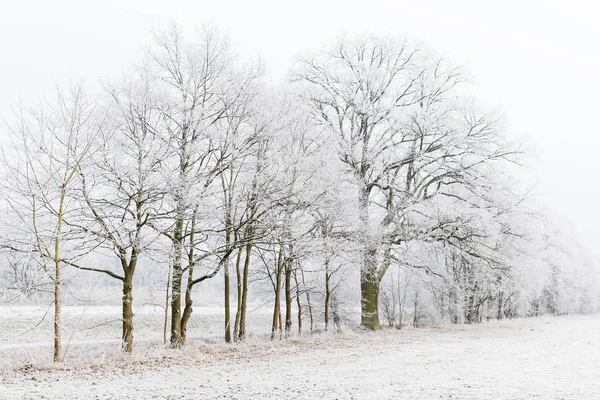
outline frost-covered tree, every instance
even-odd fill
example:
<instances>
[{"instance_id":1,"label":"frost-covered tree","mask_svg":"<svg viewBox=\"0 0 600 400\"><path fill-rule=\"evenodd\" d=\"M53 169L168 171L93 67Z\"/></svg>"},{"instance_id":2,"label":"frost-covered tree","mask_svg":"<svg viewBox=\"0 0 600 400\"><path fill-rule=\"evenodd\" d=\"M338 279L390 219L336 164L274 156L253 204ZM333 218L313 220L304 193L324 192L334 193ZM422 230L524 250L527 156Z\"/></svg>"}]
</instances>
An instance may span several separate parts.
<instances>
[{"instance_id":1,"label":"frost-covered tree","mask_svg":"<svg viewBox=\"0 0 600 400\"><path fill-rule=\"evenodd\" d=\"M495 117L479 111L467 101L457 100L457 89L465 80L457 68L451 66L428 50L417 46L408 40L398 41L370 36L353 39L342 39L333 47L300 60L295 78L304 90L305 107L338 144L338 156L345 164L346 170L354 179L358 209L356 232L362 247L361 284L362 324L369 329L379 328L379 284L388 269L394 247L423 235L439 237L449 224L433 224L420 218L423 211L440 196L447 195L455 185L469 185L476 191L481 165L504 160L513 152L506 147Z\"/></svg>"},{"instance_id":2,"label":"frost-covered tree","mask_svg":"<svg viewBox=\"0 0 600 400\"><path fill-rule=\"evenodd\" d=\"M4 175L0 192L8 206L11 229L3 239L3 247L11 251L30 255L31 262L35 262L46 274L52 284L54 316L54 349L53 360L59 363L62 359L61 334L61 313L62 271L65 266L73 265L92 248L65 221L75 217L79 211L77 203L78 173L79 167L90 154L93 143L99 135L101 123L96 117L97 99L87 94L83 82L74 83L66 90L57 88L54 97L47 100L38 108L27 108L23 104L15 109L14 118L8 123L9 145L3 148Z\"/></svg>"}]
</instances>

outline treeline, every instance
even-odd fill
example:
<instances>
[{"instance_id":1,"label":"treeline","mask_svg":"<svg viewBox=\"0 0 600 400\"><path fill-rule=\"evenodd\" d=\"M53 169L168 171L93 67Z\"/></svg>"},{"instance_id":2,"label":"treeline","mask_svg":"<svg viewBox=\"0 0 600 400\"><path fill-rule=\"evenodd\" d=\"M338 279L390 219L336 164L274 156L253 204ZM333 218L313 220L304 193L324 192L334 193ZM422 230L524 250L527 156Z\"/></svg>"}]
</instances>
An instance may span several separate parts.
<instances>
[{"instance_id":1,"label":"treeline","mask_svg":"<svg viewBox=\"0 0 600 400\"><path fill-rule=\"evenodd\" d=\"M158 34L139 62L121 78L104 82L99 92L91 94L81 82L56 91L56 96L36 109L20 104L8 124L10 143L4 146L1 193L8 211L2 245L8 257L11 287L18 290L19 282L29 282L27 292L49 284L54 297L54 361L61 361L61 292L64 268L109 276L122 287L123 350L133 351L135 275L149 259L168 270L170 345L177 348L185 344L195 288L207 279L223 279L224 338L227 342L243 340L247 333L247 308L251 281L263 279L272 290L272 338L314 328L321 317L325 330L339 324L345 310L360 306L362 326L378 330L382 322L394 326L444 320L457 323L544 313L596 311L599 295L588 277L595 269L583 250L570 242L543 213L533 211L528 193L516 177L527 151L504 134L501 118L475 103L462 70L415 42L370 36L342 39L328 49L299 57L284 84L270 85L261 63L244 61L234 55L222 34L208 28L189 39L175 27ZM31 267L43 272L44 280L31 284ZM354 289L360 293L360 302L347 301Z\"/></svg>"}]
</instances>

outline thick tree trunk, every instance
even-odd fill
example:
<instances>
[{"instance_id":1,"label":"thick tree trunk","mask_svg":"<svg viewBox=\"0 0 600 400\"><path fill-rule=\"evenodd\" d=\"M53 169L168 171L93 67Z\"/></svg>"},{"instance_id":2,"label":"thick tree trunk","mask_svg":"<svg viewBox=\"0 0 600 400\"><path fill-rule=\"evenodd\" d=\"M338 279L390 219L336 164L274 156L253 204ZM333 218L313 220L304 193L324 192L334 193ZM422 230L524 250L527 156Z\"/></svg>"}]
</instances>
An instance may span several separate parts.
<instances>
[{"instance_id":1,"label":"thick tree trunk","mask_svg":"<svg viewBox=\"0 0 600 400\"><path fill-rule=\"evenodd\" d=\"M193 302L192 298L194 267L195 269L194 251L195 241L194 239L195 235L197 208L195 209L192 216L190 229L189 232L189 250L187 256L188 261L187 274L187 281L185 295L185 305L180 324L181 344L185 344L187 333L187 325L192 314L193 310Z\"/></svg>"},{"instance_id":2,"label":"thick tree trunk","mask_svg":"<svg viewBox=\"0 0 600 400\"><path fill-rule=\"evenodd\" d=\"M504 293L503 291L499 291L498 296L497 319L497 320L501 320L503 317L503 309L504 297Z\"/></svg>"},{"instance_id":3,"label":"thick tree trunk","mask_svg":"<svg viewBox=\"0 0 600 400\"><path fill-rule=\"evenodd\" d=\"M363 269L361 273L361 324L366 328L372 330L380 329L378 309L379 301L379 289L380 281L375 263L376 250L372 249L367 249L363 255Z\"/></svg>"},{"instance_id":4,"label":"thick tree trunk","mask_svg":"<svg viewBox=\"0 0 600 400\"><path fill-rule=\"evenodd\" d=\"M133 320L134 316L133 309L133 300L132 283L133 275L126 272L123 282L122 295L123 293L122 302L122 349L127 353L131 353L133 349Z\"/></svg>"},{"instance_id":5,"label":"thick tree trunk","mask_svg":"<svg viewBox=\"0 0 600 400\"><path fill-rule=\"evenodd\" d=\"M279 333L279 337L281 341L283 333L282 330L283 325L282 320L281 307L279 307L278 319Z\"/></svg>"},{"instance_id":6,"label":"thick tree trunk","mask_svg":"<svg viewBox=\"0 0 600 400\"><path fill-rule=\"evenodd\" d=\"M170 345L175 348L180 347L183 343L181 325L181 300L182 278L183 274L182 265L183 241L183 227L184 223L183 216L179 216L176 221L174 233L174 258L171 291L172 295L171 302L171 330Z\"/></svg>"},{"instance_id":7,"label":"thick tree trunk","mask_svg":"<svg viewBox=\"0 0 600 400\"><path fill-rule=\"evenodd\" d=\"M379 321L378 309L379 289L379 279L372 273L366 273L361 283L361 296L362 300L361 305L361 324L366 328L372 330L380 329L381 327Z\"/></svg>"},{"instance_id":8,"label":"thick tree trunk","mask_svg":"<svg viewBox=\"0 0 600 400\"><path fill-rule=\"evenodd\" d=\"M361 274L361 324L366 328L372 330L380 329L378 309L379 287L380 280L378 274L376 262L377 249L372 247L371 240L369 233L369 201L370 189L366 186L360 188L359 197L359 209L361 224L364 231L364 237Z\"/></svg>"}]
</instances>

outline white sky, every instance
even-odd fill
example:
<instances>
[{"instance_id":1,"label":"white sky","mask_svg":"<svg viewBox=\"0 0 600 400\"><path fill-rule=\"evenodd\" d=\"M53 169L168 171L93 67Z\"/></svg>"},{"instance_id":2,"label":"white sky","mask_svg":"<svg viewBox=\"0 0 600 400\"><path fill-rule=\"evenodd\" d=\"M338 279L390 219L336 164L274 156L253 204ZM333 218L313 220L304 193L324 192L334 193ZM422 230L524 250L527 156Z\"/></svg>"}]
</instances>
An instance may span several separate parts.
<instances>
[{"instance_id":1,"label":"white sky","mask_svg":"<svg viewBox=\"0 0 600 400\"><path fill-rule=\"evenodd\" d=\"M549 1L539 0L478 1L474 0L334 0L273 1L257 0L222 1L182 0L114 0L94 1L68 0L0 0L0 114L9 115L11 106L21 97L27 102L36 101L42 91L49 92L54 84L85 76L91 84L99 77L119 74L139 56L138 49L150 41L151 32L174 20L189 30L209 21L229 33L237 52L261 55L271 72L280 77L286 70L291 57L300 52L321 47L342 33L364 33L407 34L425 42L456 63L465 64L476 79L478 96L490 106L499 106L508 116L511 132L528 136L538 146L537 174L542 181L538 188L546 202L557 212L570 218L586 237L591 250L600 254L600 190L597 185L600 168L597 158L600 147L599 117L600 113L600 25L597 18L600 13L592 0Z\"/></svg>"}]
</instances>

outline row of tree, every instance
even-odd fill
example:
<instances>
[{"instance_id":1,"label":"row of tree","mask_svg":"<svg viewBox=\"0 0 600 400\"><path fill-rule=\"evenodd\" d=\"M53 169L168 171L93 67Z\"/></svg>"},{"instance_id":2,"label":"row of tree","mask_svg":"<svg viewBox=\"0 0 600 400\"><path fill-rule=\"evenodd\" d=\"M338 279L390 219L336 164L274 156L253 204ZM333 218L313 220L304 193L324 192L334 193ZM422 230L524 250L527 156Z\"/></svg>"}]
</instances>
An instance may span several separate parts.
<instances>
[{"instance_id":1,"label":"row of tree","mask_svg":"<svg viewBox=\"0 0 600 400\"><path fill-rule=\"evenodd\" d=\"M99 93L90 93L78 82L37 109L19 105L8 125L10 143L3 146L4 170L0 190L8 213L3 243L8 256L39 268L51 282L54 299L54 361L61 361L61 295L63 268L101 273L122 285L123 350L132 352L134 324L133 299L136 272L147 263L160 263L168 273L171 347L184 345L192 312L194 287L211 278L223 279L224 340L243 340L247 332L247 310L250 282L262 279L272 291L273 307L272 338L280 331L290 335L295 318L300 332L304 320L314 326L311 295L323 300L325 329L341 321L340 301L354 290L360 292L361 324L368 329L380 328L380 306L389 325L403 326L410 308L414 324L431 317L459 323L547 312L588 311L596 308L598 297L591 286L585 292L563 283L592 265L569 271L565 266L571 259L559 256L561 238L533 208L514 174L526 154L523 147L506 138L499 117L479 107L469 95L464 74L428 49L409 41L374 37L345 38L325 50L299 58L284 85L269 85L260 63L244 62L233 55L225 38L216 31L205 29L189 42L177 27L159 34L138 64L120 79L104 82ZM563 307L577 296L583 297L580 307ZM16 283L19 272L16 261L10 264Z\"/></svg>"}]
</instances>

